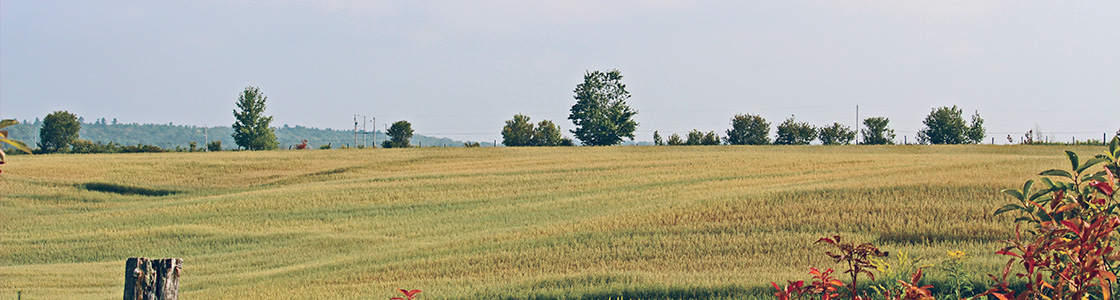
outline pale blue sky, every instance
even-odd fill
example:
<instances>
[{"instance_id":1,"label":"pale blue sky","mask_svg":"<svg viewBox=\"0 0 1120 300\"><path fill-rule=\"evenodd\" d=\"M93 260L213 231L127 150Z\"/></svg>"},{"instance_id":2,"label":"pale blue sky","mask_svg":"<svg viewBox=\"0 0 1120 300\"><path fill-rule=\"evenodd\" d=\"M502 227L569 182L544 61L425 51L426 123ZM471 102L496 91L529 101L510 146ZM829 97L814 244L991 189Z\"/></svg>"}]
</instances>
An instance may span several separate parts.
<instances>
[{"instance_id":1,"label":"pale blue sky","mask_svg":"<svg viewBox=\"0 0 1120 300\"><path fill-rule=\"evenodd\" d=\"M1098 138L1120 127L1120 1L834 1L588 1L576 0L504 1L27 1L0 1L0 118L35 119L56 110L69 110L89 120L103 117L128 122L229 126L237 94L247 85L259 86L268 96L268 111L276 124L351 129L354 113L377 117L380 124L407 118L419 134L474 140L498 140L503 122L517 113L554 121L566 131L573 126L567 119L573 91L586 70L620 69L633 96L629 102L638 112L638 140L651 140L652 132L725 131L735 113L760 114L776 125L792 114L814 125L855 124L855 105L860 105L861 117L887 116L900 137L912 139L932 107L958 105L969 115L978 110L998 143L1036 127L1060 140Z\"/></svg>"}]
</instances>

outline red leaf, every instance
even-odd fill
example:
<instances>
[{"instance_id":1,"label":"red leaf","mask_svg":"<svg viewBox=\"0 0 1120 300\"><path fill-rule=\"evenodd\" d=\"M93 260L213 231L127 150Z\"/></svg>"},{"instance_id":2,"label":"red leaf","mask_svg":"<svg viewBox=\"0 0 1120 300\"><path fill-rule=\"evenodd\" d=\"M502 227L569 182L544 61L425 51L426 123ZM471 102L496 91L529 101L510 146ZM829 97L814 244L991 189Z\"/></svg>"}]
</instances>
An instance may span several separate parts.
<instances>
[{"instance_id":1,"label":"red leaf","mask_svg":"<svg viewBox=\"0 0 1120 300\"><path fill-rule=\"evenodd\" d=\"M1109 183L1104 182L1100 181L1091 181L1088 185L1095 187L1097 190L1110 197L1112 197L1114 193L1114 190Z\"/></svg>"}]
</instances>

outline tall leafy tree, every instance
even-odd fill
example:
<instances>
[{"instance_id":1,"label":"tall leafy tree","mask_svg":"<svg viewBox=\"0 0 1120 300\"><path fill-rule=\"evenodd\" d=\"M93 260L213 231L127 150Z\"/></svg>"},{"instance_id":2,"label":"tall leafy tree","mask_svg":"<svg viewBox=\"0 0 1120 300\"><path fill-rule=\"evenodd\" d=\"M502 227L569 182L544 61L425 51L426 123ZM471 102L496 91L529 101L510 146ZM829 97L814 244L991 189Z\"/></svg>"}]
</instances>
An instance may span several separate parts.
<instances>
[{"instance_id":1,"label":"tall leafy tree","mask_svg":"<svg viewBox=\"0 0 1120 300\"><path fill-rule=\"evenodd\" d=\"M39 133L40 139L38 146L43 152L51 153L68 150L71 143L78 139L81 125L76 115L67 111L55 111L45 117L42 121L42 126Z\"/></svg>"},{"instance_id":2,"label":"tall leafy tree","mask_svg":"<svg viewBox=\"0 0 1120 300\"><path fill-rule=\"evenodd\" d=\"M677 146L684 145L686 144L684 140L676 133L672 133L674 134L671 134L667 141L667 145L673 146Z\"/></svg>"},{"instance_id":3,"label":"tall leafy tree","mask_svg":"<svg viewBox=\"0 0 1120 300\"><path fill-rule=\"evenodd\" d=\"M726 131L727 135L725 139L728 144L735 145L761 145L770 144L769 131L770 133L770 123L760 116L748 114L741 114L734 116L731 120L731 124L732 128Z\"/></svg>"},{"instance_id":4,"label":"tall leafy tree","mask_svg":"<svg viewBox=\"0 0 1120 300\"><path fill-rule=\"evenodd\" d=\"M247 87L239 96L237 104L238 109L233 112L236 119L232 126L232 137L237 145L248 150L268 150L277 149L278 143L276 136L270 125L273 118L264 114L267 96L260 92L259 87Z\"/></svg>"},{"instance_id":5,"label":"tall leafy tree","mask_svg":"<svg viewBox=\"0 0 1120 300\"><path fill-rule=\"evenodd\" d=\"M855 137L855 132L845 125L838 123L834 123L833 125L819 128L818 137L824 145L848 145Z\"/></svg>"},{"instance_id":6,"label":"tall leafy tree","mask_svg":"<svg viewBox=\"0 0 1120 300\"><path fill-rule=\"evenodd\" d=\"M382 148L406 148L410 147L410 140L412 137L414 132L409 121L402 120L393 123L387 131L386 133L389 137L389 139L382 142Z\"/></svg>"},{"instance_id":7,"label":"tall leafy tree","mask_svg":"<svg viewBox=\"0 0 1120 300\"><path fill-rule=\"evenodd\" d=\"M511 120L507 120L505 125L502 130L503 144L509 147L530 146L533 144L534 126L530 121L530 117L522 114L517 114Z\"/></svg>"},{"instance_id":8,"label":"tall leafy tree","mask_svg":"<svg viewBox=\"0 0 1120 300\"><path fill-rule=\"evenodd\" d=\"M621 82L622 76L618 70L612 70L607 72L594 71L585 73L584 81L576 87L574 91L576 103L571 108L569 118L575 125L575 129L570 131L585 145L600 146L615 145L621 142L623 138L634 139L634 132L638 124L632 117L638 113L629 107L626 102L630 97L630 93L626 91L626 86Z\"/></svg>"},{"instance_id":9,"label":"tall leafy tree","mask_svg":"<svg viewBox=\"0 0 1120 300\"><path fill-rule=\"evenodd\" d=\"M896 136L893 129L888 128L890 118L882 117L871 117L863 120L864 128L860 130L863 136L863 141L859 144L870 145L893 145Z\"/></svg>"},{"instance_id":10,"label":"tall leafy tree","mask_svg":"<svg viewBox=\"0 0 1120 300\"><path fill-rule=\"evenodd\" d=\"M777 127L777 135L774 144L781 145L806 145L812 142L817 137L816 129L807 123L803 122L796 122L794 117L792 116Z\"/></svg>"},{"instance_id":11,"label":"tall leafy tree","mask_svg":"<svg viewBox=\"0 0 1120 300\"><path fill-rule=\"evenodd\" d=\"M982 126L983 121L980 117L978 113L973 116L972 123L974 127L967 125L962 115L962 110L955 105L951 107L941 107L933 109L923 122L927 127L918 132L918 139L920 143L927 144L954 144L977 143L983 140L985 131Z\"/></svg>"},{"instance_id":12,"label":"tall leafy tree","mask_svg":"<svg viewBox=\"0 0 1120 300\"><path fill-rule=\"evenodd\" d=\"M659 133L658 131L655 131L653 135L654 143L656 146L660 146L664 145L664 143L662 137Z\"/></svg>"}]
</instances>

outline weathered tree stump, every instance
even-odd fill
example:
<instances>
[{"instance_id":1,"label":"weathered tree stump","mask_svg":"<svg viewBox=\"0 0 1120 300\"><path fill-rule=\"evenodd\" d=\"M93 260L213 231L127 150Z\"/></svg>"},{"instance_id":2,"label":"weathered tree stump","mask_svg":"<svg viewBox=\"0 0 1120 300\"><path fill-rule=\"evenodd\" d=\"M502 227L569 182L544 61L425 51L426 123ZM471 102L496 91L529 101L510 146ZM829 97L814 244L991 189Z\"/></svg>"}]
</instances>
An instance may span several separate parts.
<instances>
[{"instance_id":1,"label":"weathered tree stump","mask_svg":"<svg viewBox=\"0 0 1120 300\"><path fill-rule=\"evenodd\" d=\"M159 259L134 258L127 259L124 294L124 300L178 300L179 279L182 260L177 258Z\"/></svg>"}]
</instances>

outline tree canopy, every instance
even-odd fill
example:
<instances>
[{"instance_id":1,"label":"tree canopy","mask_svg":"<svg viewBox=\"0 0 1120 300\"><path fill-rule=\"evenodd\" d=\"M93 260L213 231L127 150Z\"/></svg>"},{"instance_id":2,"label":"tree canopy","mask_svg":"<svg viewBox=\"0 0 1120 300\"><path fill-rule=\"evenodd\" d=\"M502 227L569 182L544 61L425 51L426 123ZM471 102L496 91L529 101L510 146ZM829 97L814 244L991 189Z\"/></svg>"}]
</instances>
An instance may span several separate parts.
<instances>
[{"instance_id":1,"label":"tree canopy","mask_svg":"<svg viewBox=\"0 0 1120 300\"><path fill-rule=\"evenodd\" d=\"M409 121L402 120L393 123L387 131L386 133L389 137L389 139L382 142L382 148L406 148L410 147L410 140L412 137L414 132Z\"/></svg>"},{"instance_id":2,"label":"tree canopy","mask_svg":"<svg viewBox=\"0 0 1120 300\"><path fill-rule=\"evenodd\" d=\"M233 113L236 119L232 126L232 137L237 145L248 150L269 150L276 149L278 146L276 135L270 125L273 117L263 115L265 108L265 103L267 96L260 92L259 87L246 87L244 91L239 95L237 106Z\"/></svg>"},{"instance_id":3,"label":"tree canopy","mask_svg":"<svg viewBox=\"0 0 1120 300\"><path fill-rule=\"evenodd\" d=\"M502 143L506 146L511 147L526 146L530 146L533 141L534 126L530 121L530 117L522 114L517 114L510 120L506 121L501 133L503 138Z\"/></svg>"},{"instance_id":4,"label":"tree canopy","mask_svg":"<svg viewBox=\"0 0 1120 300\"><path fill-rule=\"evenodd\" d=\"M778 126L776 138L773 144L782 145L808 145L816 138L817 134L815 127L804 122L796 122L794 117L792 116Z\"/></svg>"},{"instance_id":5,"label":"tree canopy","mask_svg":"<svg viewBox=\"0 0 1120 300\"><path fill-rule=\"evenodd\" d=\"M734 116L731 120L731 124L732 128L726 131L727 135L725 139L728 144L735 145L761 145L770 144L769 131L770 133L770 123L760 116L748 114L741 114Z\"/></svg>"},{"instance_id":6,"label":"tree canopy","mask_svg":"<svg viewBox=\"0 0 1120 300\"><path fill-rule=\"evenodd\" d=\"M819 128L818 131L818 137L823 145L848 145L855 137L855 132L845 125L838 123L834 123L833 125Z\"/></svg>"},{"instance_id":7,"label":"tree canopy","mask_svg":"<svg viewBox=\"0 0 1120 300\"><path fill-rule=\"evenodd\" d=\"M923 122L927 126L918 133L918 139L920 143L927 144L954 144L981 143L985 135L985 131L982 125L983 121L977 112L972 118L972 127L966 124L962 115L962 110L955 105L951 107L941 107L933 109Z\"/></svg>"},{"instance_id":8,"label":"tree canopy","mask_svg":"<svg viewBox=\"0 0 1120 300\"><path fill-rule=\"evenodd\" d=\"M40 139L38 146L43 152L50 153L58 152L68 150L71 143L78 139L81 125L76 115L67 111L56 111L44 117L39 134Z\"/></svg>"},{"instance_id":9,"label":"tree canopy","mask_svg":"<svg viewBox=\"0 0 1120 300\"><path fill-rule=\"evenodd\" d=\"M888 128L889 118L883 117L873 117L862 120L865 128L861 129L863 140L860 144L869 145L893 145L896 136L893 129Z\"/></svg>"},{"instance_id":10,"label":"tree canopy","mask_svg":"<svg viewBox=\"0 0 1120 300\"><path fill-rule=\"evenodd\" d=\"M634 139L634 132L638 124L633 118L637 113L627 105L626 100L630 99L630 94L626 90L626 86L621 82L622 76L618 70L612 70L607 72L593 71L585 74L583 83L578 84L574 91L576 103L571 107L569 119L573 121L576 128L570 131L585 145L600 146L615 145L621 142L623 138Z\"/></svg>"}]
</instances>

